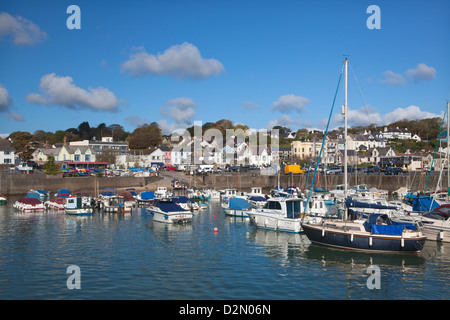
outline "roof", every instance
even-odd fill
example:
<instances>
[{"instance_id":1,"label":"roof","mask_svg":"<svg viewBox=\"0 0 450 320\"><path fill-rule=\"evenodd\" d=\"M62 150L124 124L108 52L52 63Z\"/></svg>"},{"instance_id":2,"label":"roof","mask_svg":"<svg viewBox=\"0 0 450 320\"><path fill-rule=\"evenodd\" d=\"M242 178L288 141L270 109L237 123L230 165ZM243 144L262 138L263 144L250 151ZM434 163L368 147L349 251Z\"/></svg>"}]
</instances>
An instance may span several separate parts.
<instances>
[{"instance_id":1,"label":"roof","mask_svg":"<svg viewBox=\"0 0 450 320\"><path fill-rule=\"evenodd\" d=\"M6 139L0 139L0 151L15 151L15 148L12 147L10 141Z\"/></svg>"}]
</instances>

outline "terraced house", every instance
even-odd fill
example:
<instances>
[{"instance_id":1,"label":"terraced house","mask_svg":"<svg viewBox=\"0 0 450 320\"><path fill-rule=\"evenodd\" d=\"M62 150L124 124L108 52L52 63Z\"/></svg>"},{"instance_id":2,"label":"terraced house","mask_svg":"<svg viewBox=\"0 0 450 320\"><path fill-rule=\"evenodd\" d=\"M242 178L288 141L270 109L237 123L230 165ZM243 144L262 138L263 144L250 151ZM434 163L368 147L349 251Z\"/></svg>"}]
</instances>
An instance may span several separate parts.
<instances>
[{"instance_id":1,"label":"terraced house","mask_svg":"<svg viewBox=\"0 0 450 320\"><path fill-rule=\"evenodd\" d=\"M36 163L41 164L45 164L47 161L49 156L53 156L56 162L62 162L83 164L92 163L96 161L96 156L94 150L89 146L71 146L63 145L62 147L52 148L37 148L33 154L33 159Z\"/></svg>"}]
</instances>

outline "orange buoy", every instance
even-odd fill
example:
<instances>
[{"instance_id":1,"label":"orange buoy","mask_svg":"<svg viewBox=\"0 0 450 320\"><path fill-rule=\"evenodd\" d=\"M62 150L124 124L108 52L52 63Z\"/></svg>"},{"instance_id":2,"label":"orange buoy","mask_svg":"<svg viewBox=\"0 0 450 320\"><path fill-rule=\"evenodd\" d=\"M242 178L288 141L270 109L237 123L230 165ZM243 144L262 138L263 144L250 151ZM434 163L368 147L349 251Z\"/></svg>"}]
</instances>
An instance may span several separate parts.
<instances>
[{"instance_id":1,"label":"orange buoy","mask_svg":"<svg viewBox=\"0 0 450 320\"><path fill-rule=\"evenodd\" d=\"M214 233L217 233L218 232L218 228L216 226L214 229Z\"/></svg>"}]
</instances>

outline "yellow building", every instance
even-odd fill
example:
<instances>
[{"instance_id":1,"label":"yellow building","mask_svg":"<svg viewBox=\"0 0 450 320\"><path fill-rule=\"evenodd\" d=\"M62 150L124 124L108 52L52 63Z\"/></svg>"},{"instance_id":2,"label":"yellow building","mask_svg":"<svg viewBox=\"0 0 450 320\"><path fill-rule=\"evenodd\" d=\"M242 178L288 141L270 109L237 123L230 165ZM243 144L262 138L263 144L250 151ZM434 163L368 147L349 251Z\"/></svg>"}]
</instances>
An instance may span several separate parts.
<instances>
[{"instance_id":1,"label":"yellow building","mask_svg":"<svg viewBox=\"0 0 450 320\"><path fill-rule=\"evenodd\" d=\"M320 141L293 141L291 144L291 153L293 157L298 159L301 160L306 160L312 158L317 158L319 155L322 144L322 142Z\"/></svg>"}]
</instances>

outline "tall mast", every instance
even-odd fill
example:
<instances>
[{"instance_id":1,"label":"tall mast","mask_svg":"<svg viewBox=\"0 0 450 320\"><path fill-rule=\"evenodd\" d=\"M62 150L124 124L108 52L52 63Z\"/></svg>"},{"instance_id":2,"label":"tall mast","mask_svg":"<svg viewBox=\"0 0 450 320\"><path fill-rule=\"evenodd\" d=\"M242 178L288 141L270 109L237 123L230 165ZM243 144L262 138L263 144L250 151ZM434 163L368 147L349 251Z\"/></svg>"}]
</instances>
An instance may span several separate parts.
<instances>
[{"instance_id":1,"label":"tall mast","mask_svg":"<svg viewBox=\"0 0 450 320\"><path fill-rule=\"evenodd\" d=\"M344 114L345 127L344 132L344 199L346 199L348 190L347 179L347 175L348 171L347 166L347 131L348 121L347 123L348 114L347 110L348 110L348 98L347 94L348 88L348 62L349 62L347 58L345 58L344 65L345 69L344 96L344 107L342 111ZM347 212L345 209L345 219L347 219Z\"/></svg>"},{"instance_id":2,"label":"tall mast","mask_svg":"<svg viewBox=\"0 0 450 320\"><path fill-rule=\"evenodd\" d=\"M447 176L447 201L449 198L450 183L449 166L449 138L450 132L449 134L450 124L450 114L449 116L450 108L450 101L447 101L447 145L446 152Z\"/></svg>"}]
</instances>

